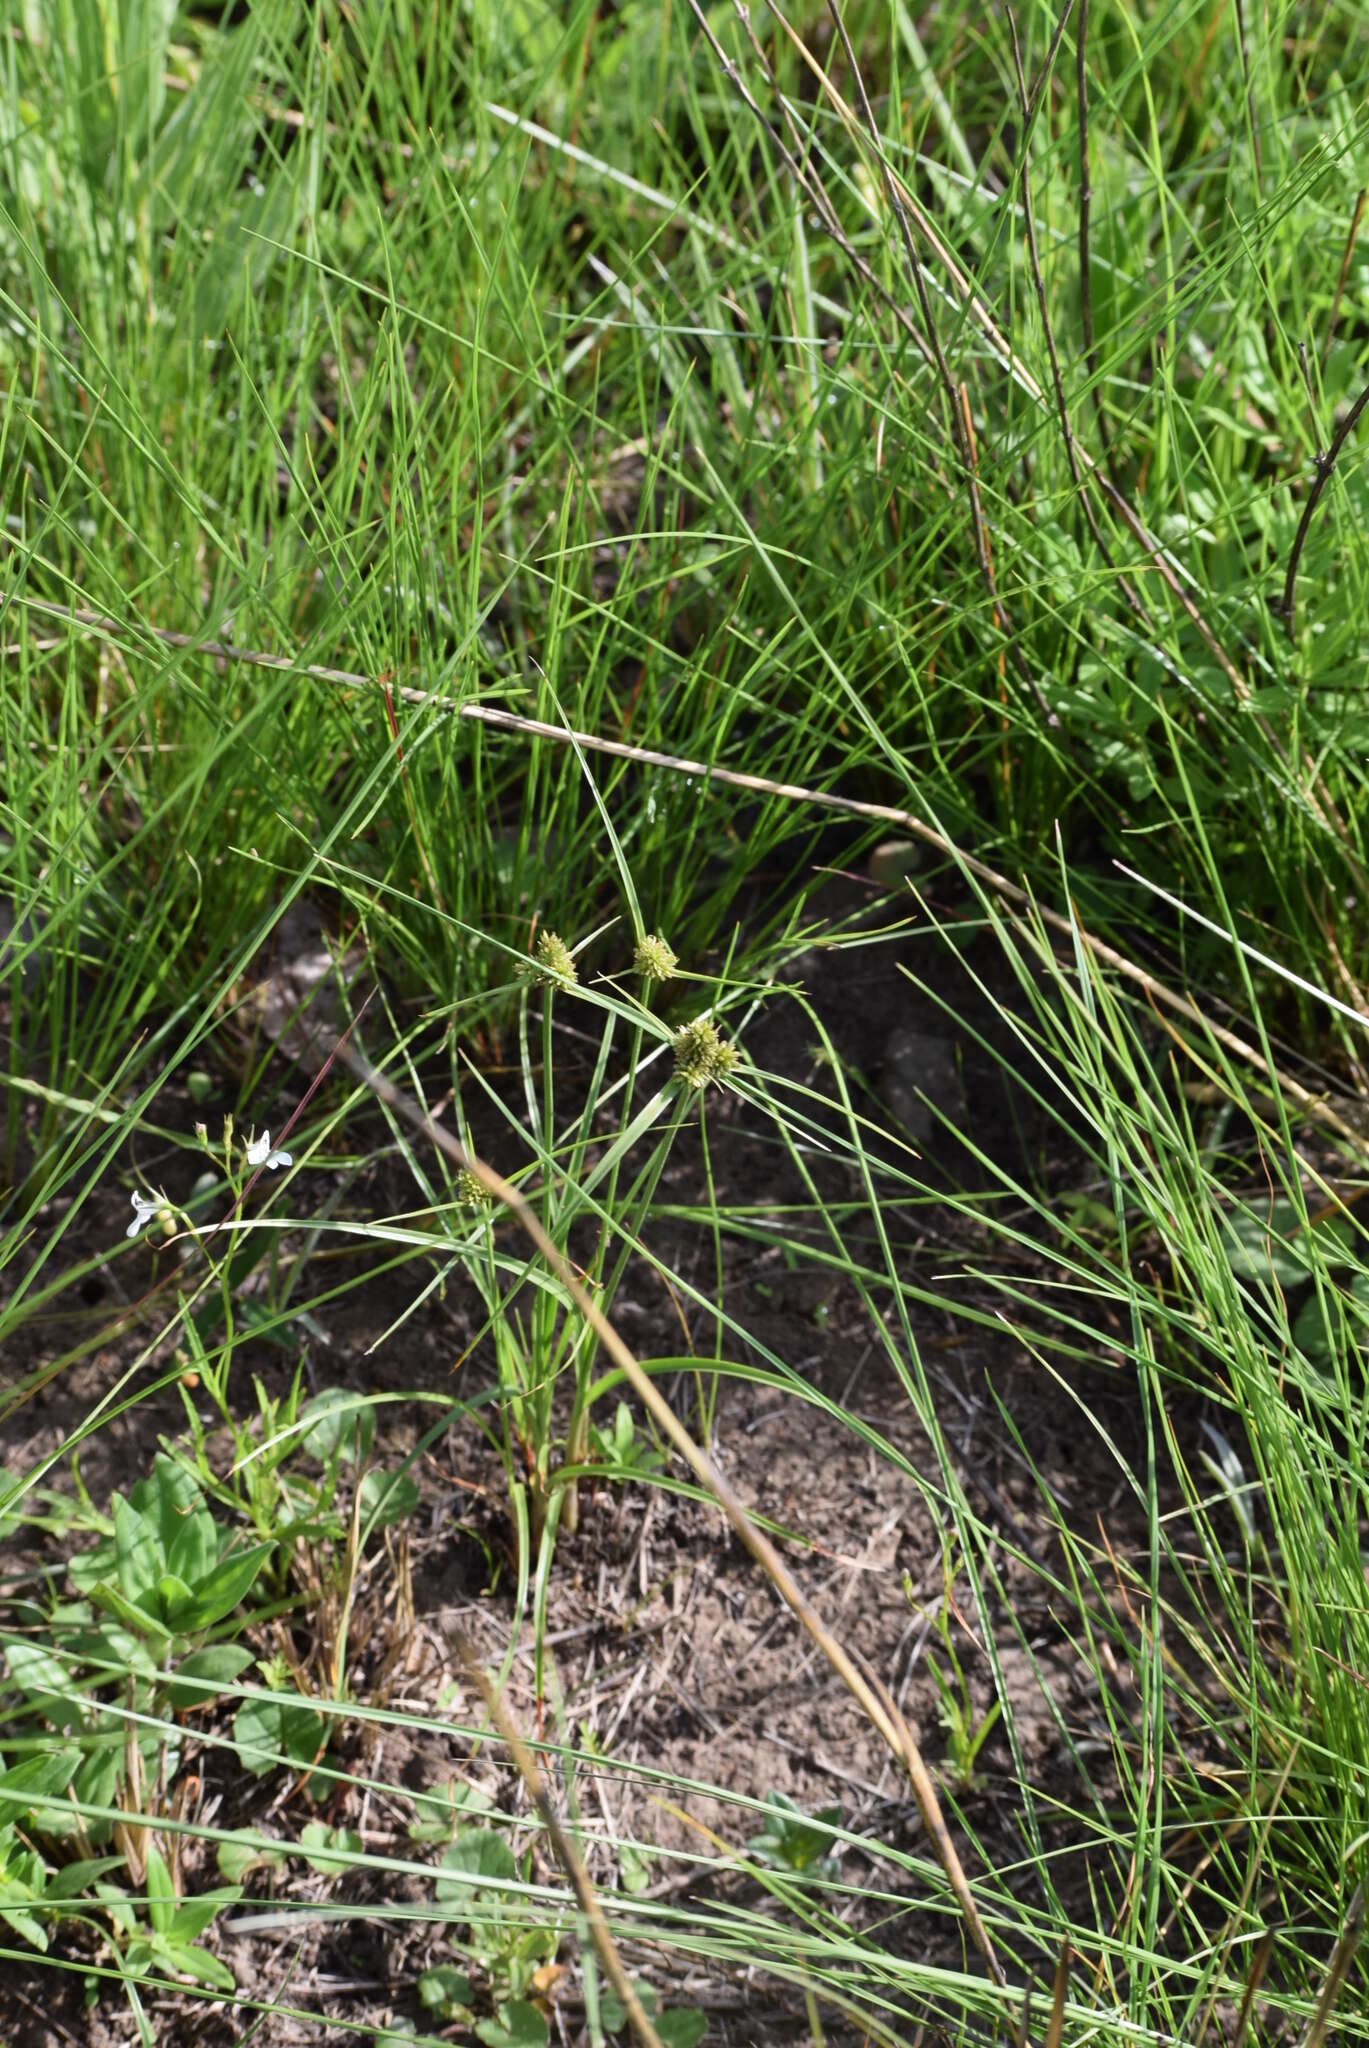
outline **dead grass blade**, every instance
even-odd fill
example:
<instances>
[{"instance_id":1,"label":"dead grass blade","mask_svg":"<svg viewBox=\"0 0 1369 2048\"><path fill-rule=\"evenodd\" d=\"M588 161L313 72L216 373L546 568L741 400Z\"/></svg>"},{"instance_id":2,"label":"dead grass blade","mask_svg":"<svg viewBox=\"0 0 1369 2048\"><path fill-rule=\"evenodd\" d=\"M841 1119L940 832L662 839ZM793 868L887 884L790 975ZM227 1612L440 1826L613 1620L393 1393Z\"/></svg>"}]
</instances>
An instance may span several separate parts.
<instances>
[{"instance_id":1,"label":"dead grass blade","mask_svg":"<svg viewBox=\"0 0 1369 2048\"><path fill-rule=\"evenodd\" d=\"M1253 1953L1236 2025L1232 2038L1231 2048L1243 2048L1247 2037L1255 2000L1267 1969L1274 1943L1274 1932L1271 1928L1262 1936Z\"/></svg>"},{"instance_id":2,"label":"dead grass blade","mask_svg":"<svg viewBox=\"0 0 1369 2048\"><path fill-rule=\"evenodd\" d=\"M1062 1944L1058 1958L1053 1982L1051 2011L1043 2048L1060 2048L1063 2035L1065 2011L1070 1973L1073 1958L1070 1944L1067 1938Z\"/></svg>"},{"instance_id":3,"label":"dead grass blade","mask_svg":"<svg viewBox=\"0 0 1369 2048\"><path fill-rule=\"evenodd\" d=\"M1363 1933L1366 1901L1363 1885L1357 1887L1352 1897L1341 1934L1335 1946L1315 2012L1301 2043L1301 2048L1321 2048L1339 1995L1347 1976Z\"/></svg>"}]
</instances>

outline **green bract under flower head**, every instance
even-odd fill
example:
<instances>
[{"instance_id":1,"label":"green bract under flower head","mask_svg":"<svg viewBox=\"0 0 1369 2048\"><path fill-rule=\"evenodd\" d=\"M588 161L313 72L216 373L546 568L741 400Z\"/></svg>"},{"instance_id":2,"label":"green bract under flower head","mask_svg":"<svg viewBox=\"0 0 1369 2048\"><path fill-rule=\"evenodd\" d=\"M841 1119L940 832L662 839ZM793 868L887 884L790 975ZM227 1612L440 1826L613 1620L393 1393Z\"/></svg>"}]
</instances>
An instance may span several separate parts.
<instances>
[{"instance_id":1,"label":"green bract under flower head","mask_svg":"<svg viewBox=\"0 0 1369 2048\"><path fill-rule=\"evenodd\" d=\"M655 934L647 934L638 939L634 952L634 967L639 974L651 981L664 982L674 977L678 964L677 956L665 940Z\"/></svg>"},{"instance_id":2,"label":"green bract under flower head","mask_svg":"<svg viewBox=\"0 0 1369 2048\"><path fill-rule=\"evenodd\" d=\"M570 949L559 935L548 929L539 933L528 970L536 982L544 986L570 987L578 983L578 974Z\"/></svg>"},{"instance_id":3,"label":"green bract under flower head","mask_svg":"<svg viewBox=\"0 0 1369 2048\"><path fill-rule=\"evenodd\" d=\"M725 1081L736 1068L740 1055L734 1046L722 1038L714 1024L709 1019L697 1019L679 1029L673 1040L676 1077L687 1086L698 1089Z\"/></svg>"}]
</instances>

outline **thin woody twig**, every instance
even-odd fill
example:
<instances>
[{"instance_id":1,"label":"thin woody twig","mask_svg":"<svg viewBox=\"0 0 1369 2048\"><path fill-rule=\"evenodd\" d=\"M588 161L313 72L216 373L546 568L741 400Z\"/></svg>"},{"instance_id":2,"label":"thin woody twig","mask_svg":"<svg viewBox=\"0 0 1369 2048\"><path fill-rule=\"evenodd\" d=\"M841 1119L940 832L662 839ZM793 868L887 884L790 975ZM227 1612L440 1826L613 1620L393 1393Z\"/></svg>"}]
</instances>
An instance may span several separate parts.
<instances>
[{"instance_id":1,"label":"thin woody twig","mask_svg":"<svg viewBox=\"0 0 1369 2048\"><path fill-rule=\"evenodd\" d=\"M1344 1924L1334 1950L1317 2007L1303 2037L1301 2048L1321 2048L1340 1992L1347 1978L1364 1930L1366 1901L1364 1888L1361 1884L1355 1890L1346 1913Z\"/></svg>"},{"instance_id":2,"label":"thin woody twig","mask_svg":"<svg viewBox=\"0 0 1369 2048\"><path fill-rule=\"evenodd\" d=\"M885 159L883 165L886 184L896 187L906 220L914 222L951 284L964 312L985 338L1005 370L1035 404L1049 405L1044 388L1019 354L924 208ZM1156 570L1179 601L1230 684L1237 703L1246 705L1251 689L1166 556L1162 543L1151 534L1110 473L1111 455L1102 466L1077 442L1079 461L1092 484L1101 491L1145 553L1146 565ZM772 0L766 0L775 19L810 70L818 86L853 136L860 133L859 119ZM1316 802L1305 790L1301 792L1313 815L1349 849L1349 834L1315 767L1309 771ZM708 25L698 0L689 0L727 77L736 81L745 103L764 119L740 81L736 66L726 57ZM1287 755L1262 713L1253 722L1277 758L1292 770ZM1086 23L1081 15L1080 36Z\"/></svg>"},{"instance_id":3,"label":"thin woody twig","mask_svg":"<svg viewBox=\"0 0 1369 2048\"><path fill-rule=\"evenodd\" d=\"M932 359L928 342L909 314L846 235L835 216L822 181L806 172L805 166L764 113L746 85L738 67L726 53L697 0L690 0L702 31L723 74L767 136L806 196L814 203L826 231L856 269L865 284L875 292L928 362Z\"/></svg>"},{"instance_id":4,"label":"thin woody twig","mask_svg":"<svg viewBox=\"0 0 1369 2048\"><path fill-rule=\"evenodd\" d=\"M1316 474L1303 509L1290 554L1283 592L1282 607L1286 631L1291 643L1294 638L1295 587L1300 559L1316 508L1334 470L1342 449L1369 401L1369 386L1365 387L1337 429L1327 450L1318 452L1314 458Z\"/></svg>"},{"instance_id":5,"label":"thin woody twig","mask_svg":"<svg viewBox=\"0 0 1369 2048\"><path fill-rule=\"evenodd\" d=\"M1269 1928L1257 1944L1251 1959L1236 2025L1232 2034L1231 2048L1244 2048L1256 1998L1265 1976L1275 1941L1275 1929Z\"/></svg>"},{"instance_id":6,"label":"thin woody twig","mask_svg":"<svg viewBox=\"0 0 1369 2048\"><path fill-rule=\"evenodd\" d=\"M1064 446L1071 478L1090 517L1091 530L1106 562L1111 559L1095 521L1088 498L1082 494L1082 477L1076 454L1074 434L1069 417L1057 347L1040 264L1033 209L1028 148L1030 104L1015 18L1010 5L1006 11L1024 125L1021 146L1020 184L1026 245L1039 312L1042 322ZM1059 27L1066 22L1073 0L1068 0Z\"/></svg>"},{"instance_id":7,"label":"thin woody twig","mask_svg":"<svg viewBox=\"0 0 1369 2048\"><path fill-rule=\"evenodd\" d=\"M963 386L958 387L943 348L910 219L899 182L893 177L858 61L838 0L828 0L828 8L854 79L861 115L876 157L917 296L920 313L948 409L954 450L959 462L968 503L977 562L996 626L1005 636L1015 669L1030 691L1049 727L1059 721L1014 639L1011 620L996 583L981 497L972 427Z\"/></svg>"},{"instance_id":8,"label":"thin woody twig","mask_svg":"<svg viewBox=\"0 0 1369 2048\"><path fill-rule=\"evenodd\" d=\"M1073 1953L1069 1940L1065 1939L1062 1943L1057 1959L1053 1982L1051 2010L1045 2037L1044 2048L1059 2048L1062 2042L1069 1980L1073 1958Z\"/></svg>"},{"instance_id":9,"label":"thin woody twig","mask_svg":"<svg viewBox=\"0 0 1369 2048\"><path fill-rule=\"evenodd\" d=\"M828 8L853 75L863 119L875 152L891 208L893 212L918 301L919 310L938 373L954 440L969 490L974 491L971 460L956 400L956 385L941 343L922 266L898 183L892 178L856 54L837 0L828 0ZM987 572L991 584L992 569Z\"/></svg>"},{"instance_id":10,"label":"thin woody twig","mask_svg":"<svg viewBox=\"0 0 1369 2048\"><path fill-rule=\"evenodd\" d=\"M1240 55L1246 95L1247 114L1253 150L1257 198L1261 197L1262 165L1262 148L1255 116L1252 79L1244 0L1235 0L1235 14Z\"/></svg>"}]
</instances>

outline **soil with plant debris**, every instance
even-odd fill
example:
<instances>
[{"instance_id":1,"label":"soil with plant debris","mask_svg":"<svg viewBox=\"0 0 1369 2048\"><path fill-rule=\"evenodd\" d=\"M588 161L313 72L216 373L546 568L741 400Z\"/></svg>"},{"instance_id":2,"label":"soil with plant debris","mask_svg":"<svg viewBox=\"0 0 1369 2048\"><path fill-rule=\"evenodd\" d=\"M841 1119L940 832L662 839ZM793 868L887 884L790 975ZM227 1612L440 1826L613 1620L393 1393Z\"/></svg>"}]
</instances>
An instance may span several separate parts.
<instances>
[{"instance_id":1,"label":"soil with plant debris","mask_svg":"<svg viewBox=\"0 0 1369 2048\"><path fill-rule=\"evenodd\" d=\"M1077 1366L1068 1391L1012 1335L925 1312L914 1334L971 1507L1001 1538L1000 1569L1051 1703L1003 1614L978 1613L944 1575L936 1457L850 1279L788 1257L779 1231L772 1243L722 1237L722 1297L730 1314L821 1398L725 1376L718 1384L710 1451L749 1509L785 1533L785 1552L828 1625L893 1694L936 1770L946 1763L937 1689L930 1667L943 1600L978 1714L995 1696L983 1632L996 1640L1028 1776L1063 1809L1084 1796L1066 1738L1101 1751L1102 1703L1040 1573L1060 1555L1038 1482L1121 1558L1142 1554L1146 1518L1122 1472L1142 1457L1134 1382L1110 1360L1102 1323L1097 1366ZM764 1826L755 1804L782 1793L808 1813L830 1807L873 1848L842 1857L853 1930L889 1917L860 1893L902 1884L875 1844L927 1853L907 1778L711 1505L691 1496L677 1464L663 1486L586 1488L578 1534L561 1538L550 1580L540 1688L530 1612L513 1653L505 1697L522 1726L613 1758L572 1788L596 1845L590 1871L611 1879L620 1843L659 1846L641 1881L662 1895L762 1900L746 1873L715 1866ZM202 1824L290 1830L317 1814L357 1832L366 1851L425 1861L407 1835L413 1808L380 1788L474 1783L504 1810L527 1811L521 1786L495 1753L454 1732L481 1719L459 1645L496 1671L509 1651L516 1585L502 1467L483 1431L458 1417L414 1463L418 1510L367 1554L350 1614L348 1675L356 1699L454 1727L350 1726L339 1760L359 1781L317 1803L280 1773L248 1779L229 1747L191 1746ZM254 2038L265 2047L371 2038L386 2026L455 2039L418 2002L417 1977L446 1956L423 1877L358 1870L333 1878L259 1875L205 1939L233 1970L245 2002L235 2010L168 1993L154 2003L195 2044ZM969 1143L1011 1167L1067 1178L1077 1168L1041 1120L1012 1099L990 1050L1011 1024L965 980L941 991L969 1005L983 1046L960 1034L897 968L927 964L924 941L807 954L800 978L848 1070L870 1086L866 1115L894 1101L950 1183L968 1166L965 1149L916 1126L919 1045L944 1103L954 1071ZM471 1399L490 1382L479 1299L455 1277L384 1343L420 1283L413 1269L384 1272L322 1311L307 1366L316 1385ZM107 1265L25 1331L25 1353L2 1364L9 1384L123 1319L126 1325L6 1414L3 1453L10 1472L29 1472L114 1389L144 1342L126 1285L151 1285L168 1253ZM0 2007L10 2048L74 2040L104 2048L136 2038L116 1983L88 2010L80 1971L97 1949L64 1929L42 1968L4 1963ZM703 1964L669 1984L628 1944L627 1962L671 2004L705 2011L712 2044L811 2039L801 1991ZM716 1097L708 1112L709 1169L719 1205L779 1209L804 1193L793 1166L743 1101ZM80 1481L98 1504L151 1468L158 1438L184 1429L186 1393L173 1384L110 1415L80 1450ZM644 1262L626 1277L613 1316L641 1357L711 1356L712 1337ZM974 1270L982 1244L962 1210L943 1200L889 1219L917 1280ZM1012 1765L1001 1729L990 1735L956 1801L984 1845L1017 1853ZM747 1035L748 1059L790 1079L817 1078L810 1020L778 992ZM910 1904L879 1938L955 1967L965 1958L960 1927ZM663 1220L652 1240L667 1265L713 1288L713 1239ZM115 1186L95 1192L70 1251L120 1243L128 1195ZM703 1149L695 1132L673 1152L658 1199L680 1206L704 1197ZM377 1456L410 1451L436 1411L402 1402L378 1409ZM411 1201L394 1160L381 1159L350 1192L352 1209L385 1212ZM584 2038L577 1971L545 1975L554 2040ZM283 1391L295 1357L248 1341L233 1372ZM55 1544L12 1545L6 1576L62 1572ZM1087 1872L1061 1821L1056 1884L1086 1897ZM700 1381L684 1370L664 1384L678 1413L697 1430ZM186 1862L189 1891L220 1881L208 1855ZM907 1465L900 1472L851 1426L879 1433ZM278 2011L261 2020L261 2004L327 2016L328 2029ZM143 1364L130 1392L169 1367L161 1354ZM249 1640L264 1657L279 1645L265 1629ZM1119 1711L1130 1712L1128 1674L1117 1672ZM70 1490L71 1470L59 1464L48 1483ZM834 2017L826 2039L857 2041ZM673 1791L656 1774L712 1789ZM1074 1398L1099 1422L1081 1428Z\"/></svg>"}]
</instances>

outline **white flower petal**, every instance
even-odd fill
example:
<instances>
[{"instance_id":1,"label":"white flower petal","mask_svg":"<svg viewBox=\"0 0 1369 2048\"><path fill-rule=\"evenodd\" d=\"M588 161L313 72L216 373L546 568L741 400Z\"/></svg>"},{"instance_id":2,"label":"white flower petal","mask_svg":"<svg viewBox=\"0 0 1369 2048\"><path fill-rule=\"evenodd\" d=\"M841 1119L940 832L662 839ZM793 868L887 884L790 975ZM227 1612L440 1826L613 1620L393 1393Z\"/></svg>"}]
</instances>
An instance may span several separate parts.
<instances>
[{"instance_id":1,"label":"white flower petal","mask_svg":"<svg viewBox=\"0 0 1369 2048\"><path fill-rule=\"evenodd\" d=\"M256 1139L247 1146L246 1159L249 1166L257 1167L264 1163L270 1150L270 1131L264 1131L260 1138Z\"/></svg>"},{"instance_id":2,"label":"white flower petal","mask_svg":"<svg viewBox=\"0 0 1369 2048\"><path fill-rule=\"evenodd\" d=\"M292 1154L287 1150L277 1149L270 1152L267 1157L265 1163L269 1170L274 1170L282 1166L289 1167L293 1162Z\"/></svg>"}]
</instances>

